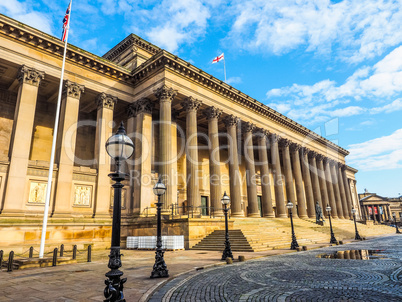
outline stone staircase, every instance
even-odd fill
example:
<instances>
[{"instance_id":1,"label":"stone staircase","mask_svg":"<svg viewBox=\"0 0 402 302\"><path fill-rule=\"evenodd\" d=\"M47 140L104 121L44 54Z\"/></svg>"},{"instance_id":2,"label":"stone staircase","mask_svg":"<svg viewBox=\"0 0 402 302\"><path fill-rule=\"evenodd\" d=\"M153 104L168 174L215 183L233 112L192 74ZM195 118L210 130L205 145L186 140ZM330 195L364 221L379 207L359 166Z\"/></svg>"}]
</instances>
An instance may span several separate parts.
<instances>
[{"instance_id":1,"label":"stone staircase","mask_svg":"<svg viewBox=\"0 0 402 302\"><path fill-rule=\"evenodd\" d=\"M233 251L252 251L256 252L273 249L290 248L291 238L291 231L290 220L287 218L276 218L272 219L262 218L232 218L233 222L233 230L229 231L231 246ZM296 218L293 222L297 240L300 246L307 245L329 243L330 239L330 229L328 219L324 226L317 225L313 219L300 219ZM216 230L207 236L192 248L200 250L224 250L224 230ZM354 224L352 220L342 219L333 219L332 222L333 231L337 240L353 239L355 234ZM395 233L395 229L384 225L366 225L358 223L357 227L361 237L369 237Z\"/></svg>"},{"instance_id":2,"label":"stone staircase","mask_svg":"<svg viewBox=\"0 0 402 302\"><path fill-rule=\"evenodd\" d=\"M192 248L196 250L223 251L225 247L224 245L225 239L225 230L216 230L204 238ZM248 241L244 235L241 230L229 230L229 235L231 246L232 251L241 252L254 252Z\"/></svg>"}]
</instances>

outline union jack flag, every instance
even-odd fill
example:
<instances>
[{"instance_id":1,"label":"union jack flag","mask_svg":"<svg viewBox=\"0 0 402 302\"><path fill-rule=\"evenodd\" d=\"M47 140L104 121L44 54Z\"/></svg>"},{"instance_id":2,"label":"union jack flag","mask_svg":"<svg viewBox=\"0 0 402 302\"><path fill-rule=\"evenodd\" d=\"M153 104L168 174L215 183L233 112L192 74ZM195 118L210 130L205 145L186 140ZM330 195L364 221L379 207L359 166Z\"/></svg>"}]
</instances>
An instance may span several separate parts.
<instances>
[{"instance_id":1,"label":"union jack flag","mask_svg":"<svg viewBox=\"0 0 402 302\"><path fill-rule=\"evenodd\" d=\"M66 13L63 20L63 26L62 39L60 39L64 42L66 38L68 30L69 20L71 8L71 0L70 3L66 11Z\"/></svg>"}]
</instances>

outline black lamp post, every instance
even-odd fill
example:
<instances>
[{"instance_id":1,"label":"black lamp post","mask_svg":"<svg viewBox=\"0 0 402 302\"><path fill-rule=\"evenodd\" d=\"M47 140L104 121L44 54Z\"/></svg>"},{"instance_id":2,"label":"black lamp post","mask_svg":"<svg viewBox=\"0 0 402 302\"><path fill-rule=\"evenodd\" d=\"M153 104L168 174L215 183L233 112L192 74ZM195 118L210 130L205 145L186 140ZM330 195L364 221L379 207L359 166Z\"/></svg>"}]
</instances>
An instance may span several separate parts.
<instances>
[{"instance_id":1,"label":"black lamp post","mask_svg":"<svg viewBox=\"0 0 402 302\"><path fill-rule=\"evenodd\" d=\"M396 233L399 234L401 233L398 228L396 218L396 214L394 211L392 215L393 216L395 224L396 229Z\"/></svg>"},{"instance_id":2,"label":"black lamp post","mask_svg":"<svg viewBox=\"0 0 402 302\"><path fill-rule=\"evenodd\" d=\"M121 163L123 162L133 154L134 149L134 145L130 138L126 135L123 123L122 122L115 135L111 136L108 140L105 145L108 155L114 159L116 166L116 171L108 175L115 182L112 186L114 190L113 212L112 229L111 248L109 258L108 266L111 270L104 275L109 278L105 280L106 286L104 290L105 302L125 302L123 291L123 285L127 280L127 278L120 278L124 273L118 269L122 266L121 260L120 247L121 210L121 191L124 186L121 182L126 178L127 174L121 172L120 169Z\"/></svg>"},{"instance_id":3,"label":"black lamp post","mask_svg":"<svg viewBox=\"0 0 402 302\"><path fill-rule=\"evenodd\" d=\"M293 217L292 212L293 204L290 200L286 205L286 206L289 210L289 215L291 223L292 236L292 240L290 249L293 250L294 250L298 247L299 247L298 243L296 239L295 232L294 233Z\"/></svg>"},{"instance_id":4,"label":"black lamp post","mask_svg":"<svg viewBox=\"0 0 402 302\"><path fill-rule=\"evenodd\" d=\"M331 212L332 208L327 204L326 211L327 211L330 225L330 230L331 236L330 243L332 244L336 244L338 243L334 235L332 227L331 216Z\"/></svg>"},{"instance_id":5,"label":"black lamp post","mask_svg":"<svg viewBox=\"0 0 402 302\"><path fill-rule=\"evenodd\" d=\"M164 260L164 252L162 248L161 224L161 209L162 205L161 200L161 196L166 192L166 186L162 182L160 177L158 181L155 185L153 189L154 194L158 196L158 202L156 203L157 209L157 239L155 257L155 263L150 278L160 278L169 277L168 270L166 264Z\"/></svg>"},{"instance_id":6,"label":"black lamp post","mask_svg":"<svg viewBox=\"0 0 402 302\"><path fill-rule=\"evenodd\" d=\"M357 211L355 208L352 208L351 212L352 212L355 228L355 240L363 240L360 236L358 232L356 221L356 219L355 215Z\"/></svg>"},{"instance_id":7,"label":"black lamp post","mask_svg":"<svg viewBox=\"0 0 402 302\"><path fill-rule=\"evenodd\" d=\"M229 242L228 223L228 210L229 210L228 206L230 203L230 199L228 195L227 195L225 191L221 201L224 207L223 212L224 210L225 220L225 248L223 252L221 260L226 260L226 258L232 258L233 260L233 255L231 249L230 240Z\"/></svg>"}]
</instances>

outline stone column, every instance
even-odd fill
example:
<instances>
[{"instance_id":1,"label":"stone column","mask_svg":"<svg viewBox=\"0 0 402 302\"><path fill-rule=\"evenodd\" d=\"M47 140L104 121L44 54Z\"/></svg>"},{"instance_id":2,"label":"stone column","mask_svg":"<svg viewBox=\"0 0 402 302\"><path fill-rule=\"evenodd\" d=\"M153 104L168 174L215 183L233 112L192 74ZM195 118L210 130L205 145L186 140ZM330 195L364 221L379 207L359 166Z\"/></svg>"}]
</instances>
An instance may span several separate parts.
<instances>
[{"instance_id":1,"label":"stone column","mask_svg":"<svg viewBox=\"0 0 402 302\"><path fill-rule=\"evenodd\" d=\"M346 165L342 165L342 175L343 183L346 195L347 205L349 213L349 216L351 216L351 210L353 206L353 201L351 193L351 191L348 179L346 173Z\"/></svg>"},{"instance_id":2,"label":"stone column","mask_svg":"<svg viewBox=\"0 0 402 302\"><path fill-rule=\"evenodd\" d=\"M211 204L213 208L214 215L223 216L221 200L222 196L221 182L220 159L219 136L218 120L223 111L215 107L209 107L203 112L206 117L208 121L209 152L210 184L210 194Z\"/></svg>"},{"instance_id":3,"label":"stone column","mask_svg":"<svg viewBox=\"0 0 402 302\"><path fill-rule=\"evenodd\" d=\"M96 127L95 150L95 157L97 172L98 172L96 188L94 212L94 217L106 217L110 215L109 212L111 204L111 179L107 176L110 172L111 167L110 163L112 158L106 153L105 144L107 140L113 133L113 113L114 107L117 102L117 98L101 92L96 98L97 108L97 122Z\"/></svg>"},{"instance_id":4,"label":"stone column","mask_svg":"<svg viewBox=\"0 0 402 302\"><path fill-rule=\"evenodd\" d=\"M319 153L316 159L317 169L321 195L322 207L323 214L327 217L327 213L325 210L326 207L329 203L329 199L327 185L325 177L325 172L323 162L324 156L320 154Z\"/></svg>"},{"instance_id":5,"label":"stone column","mask_svg":"<svg viewBox=\"0 0 402 302\"><path fill-rule=\"evenodd\" d=\"M131 158L127 162L128 172L130 176L130 187L128 188L129 192L129 196L128 200L127 211L128 215L132 215L132 214L140 212L140 208L134 209L134 189L135 183L138 178L139 172L135 170L136 148L137 144L138 144L136 132L136 103L130 103L127 108L127 119L126 132L128 137L130 137L134 144L134 153Z\"/></svg>"},{"instance_id":6,"label":"stone column","mask_svg":"<svg viewBox=\"0 0 402 302\"><path fill-rule=\"evenodd\" d=\"M166 190L165 194L161 196L161 201L163 204L163 209L168 210L173 200L177 200L177 192L172 190L172 185L174 176L171 167L171 162L173 157L172 152L171 121L172 111L171 104L174 98L177 94L177 91L165 85L156 90L154 94L159 101L160 108L159 125L159 158L160 162L159 171L159 175L166 186Z\"/></svg>"},{"instance_id":7,"label":"stone column","mask_svg":"<svg viewBox=\"0 0 402 302\"><path fill-rule=\"evenodd\" d=\"M238 118L232 115L230 115L225 117L223 121L226 125L228 136L228 140L229 172L230 196L231 202L230 206L231 208L231 216L235 217L239 217L244 216L241 205L241 179L239 171L238 153L237 144L237 127L239 120Z\"/></svg>"},{"instance_id":8,"label":"stone column","mask_svg":"<svg viewBox=\"0 0 402 302\"><path fill-rule=\"evenodd\" d=\"M285 205L283 185L283 180L280 163L279 151L278 144L280 137L276 134L271 134L271 155L273 168L274 184L275 191L276 211L276 216L280 218L288 217L287 216Z\"/></svg>"},{"instance_id":9,"label":"stone column","mask_svg":"<svg viewBox=\"0 0 402 302\"><path fill-rule=\"evenodd\" d=\"M332 160L330 164L331 177L332 177L334 191L336 204L338 217L339 219L343 219L344 218L343 214L343 210L340 193L339 186L339 181L337 175L337 167L334 167L338 164L336 162Z\"/></svg>"},{"instance_id":10,"label":"stone column","mask_svg":"<svg viewBox=\"0 0 402 302\"><path fill-rule=\"evenodd\" d=\"M9 152L10 163L5 191L4 206L3 204L2 214L12 215L24 214L24 206L27 201L24 198L29 157L30 153L34 119L36 107L39 84L44 77L44 73L33 68L32 69L24 65L19 69L17 77L20 83L15 110L14 119Z\"/></svg>"},{"instance_id":11,"label":"stone column","mask_svg":"<svg viewBox=\"0 0 402 302\"><path fill-rule=\"evenodd\" d=\"M282 149L283 164L285 180L287 197L287 202L290 201L292 202L295 207L296 205L296 199L293 181L292 169L289 148L291 142L289 140L285 139L281 139L279 143ZM294 211L293 216L293 217L297 218L297 211Z\"/></svg>"},{"instance_id":12,"label":"stone column","mask_svg":"<svg viewBox=\"0 0 402 302\"><path fill-rule=\"evenodd\" d=\"M348 204L346 196L345 187L343 182L343 178L341 169L341 165L338 164L338 170L337 168L338 175L337 173L338 178L338 182L341 199L342 206L343 210L343 215L345 219L351 219L351 214L348 208Z\"/></svg>"},{"instance_id":13,"label":"stone column","mask_svg":"<svg viewBox=\"0 0 402 302\"><path fill-rule=\"evenodd\" d=\"M261 204L263 215L263 217L273 218L274 216L272 202L271 190L270 175L268 159L267 150L267 141L268 131L261 129L256 133L258 142L259 150L259 159L261 167L260 166L261 182L261 187L262 193Z\"/></svg>"},{"instance_id":14,"label":"stone column","mask_svg":"<svg viewBox=\"0 0 402 302\"><path fill-rule=\"evenodd\" d=\"M64 81L64 89L62 99L58 136L57 139L57 146L56 161L58 164L58 175L56 183L56 196L53 216L60 215L62 216L70 214L72 209L71 206L73 197L72 190L73 173L76 139L76 130L78 119L80 97L84 90L84 86L68 81ZM71 132L71 135L66 136L67 131ZM74 126L74 131L70 128Z\"/></svg>"},{"instance_id":15,"label":"stone column","mask_svg":"<svg viewBox=\"0 0 402 302\"><path fill-rule=\"evenodd\" d=\"M197 128L197 112L201 105L201 101L197 100L193 97L189 97L181 104L186 111L186 156L187 178L187 197L188 205L193 207L195 214L200 212L201 200L199 192L199 171L198 167L199 163L198 158L198 151Z\"/></svg>"},{"instance_id":16,"label":"stone column","mask_svg":"<svg viewBox=\"0 0 402 302\"><path fill-rule=\"evenodd\" d=\"M146 207L151 207L155 199L153 191L151 164L152 160L152 111L154 106L153 102L146 98L143 98L134 103L136 115L135 122L135 147L133 159L134 168L133 183L133 214L138 215L144 211Z\"/></svg>"},{"instance_id":17,"label":"stone column","mask_svg":"<svg viewBox=\"0 0 402 302\"><path fill-rule=\"evenodd\" d=\"M336 218L338 218L337 204L336 203L333 185L333 181L332 179L330 165L330 159L326 158L324 159L325 175L328 193L329 200L329 204L332 209L331 213L331 217Z\"/></svg>"},{"instance_id":18,"label":"stone column","mask_svg":"<svg viewBox=\"0 0 402 302\"><path fill-rule=\"evenodd\" d=\"M290 147L291 151L293 168L294 174L295 179L296 189L297 204L298 214L300 218L308 218L306 206L306 202L303 183L302 178L302 173L300 163L300 156L299 151L301 148L300 144L292 143Z\"/></svg>"},{"instance_id":19,"label":"stone column","mask_svg":"<svg viewBox=\"0 0 402 302\"><path fill-rule=\"evenodd\" d=\"M308 160L308 154L309 150L307 148L303 148L302 151L302 164L303 178L305 187L306 197L307 209L307 213L309 218L315 218L315 207L314 198L311 180L310 170L310 166Z\"/></svg>"},{"instance_id":20,"label":"stone column","mask_svg":"<svg viewBox=\"0 0 402 302\"><path fill-rule=\"evenodd\" d=\"M243 122L242 126L244 134L244 150L246 166L247 195L248 203L247 215L251 217L261 217L258 207L257 195L256 178L255 168L254 151L253 143L252 138L253 132L255 128L255 125L249 122Z\"/></svg>"},{"instance_id":21,"label":"stone column","mask_svg":"<svg viewBox=\"0 0 402 302\"><path fill-rule=\"evenodd\" d=\"M319 181L318 176L317 164L316 161L317 153L313 151L312 151L308 154L311 172L312 184L314 200L314 204L318 201L319 204L324 214L325 210L323 209L327 206L323 206L323 204L321 196L321 190Z\"/></svg>"}]
</instances>

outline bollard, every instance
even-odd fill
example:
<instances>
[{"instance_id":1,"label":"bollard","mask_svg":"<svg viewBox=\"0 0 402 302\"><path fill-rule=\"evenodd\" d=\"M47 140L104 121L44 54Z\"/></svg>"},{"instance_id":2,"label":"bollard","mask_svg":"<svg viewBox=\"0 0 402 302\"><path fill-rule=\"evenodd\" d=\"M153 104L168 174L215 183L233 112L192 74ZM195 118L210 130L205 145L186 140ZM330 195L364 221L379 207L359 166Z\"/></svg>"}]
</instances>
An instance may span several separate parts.
<instances>
[{"instance_id":1,"label":"bollard","mask_svg":"<svg viewBox=\"0 0 402 302\"><path fill-rule=\"evenodd\" d=\"M300 247L296 247L296 251L298 252L302 251L302 247L298 246Z\"/></svg>"},{"instance_id":2,"label":"bollard","mask_svg":"<svg viewBox=\"0 0 402 302\"><path fill-rule=\"evenodd\" d=\"M302 250L305 251L309 250L308 249L308 247L306 246L302 246Z\"/></svg>"},{"instance_id":3,"label":"bollard","mask_svg":"<svg viewBox=\"0 0 402 302\"><path fill-rule=\"evenodd\" d=\"M56 266L57 264L57 260L58 248L56 247L53 252L53 255L52 266Z\"/></svg>"},{"instance_id":4,"label":"bollard","mask_svg":"<svg viewBox=\"0 0 402 302\"><path fill-rule=\"evenodd\" d=\"M76 259L77 249L77 245L74 245L73 248L73 254L72 259L75 260Z\"/></svg>"},{"instance_id":5,"label":"bollard","mask_svg":"<svg viewBox=\"0 0 402 302\"><path fill-rule=\"evenodd\" d=\"M226 263L229 264L233 264L233 259L229 257L226 258Z\"/></svg>"},{"instance_id":6,"label":"bollard","mask_svg":"<svg viewBox=\"0 0 402 302\"><path fill-rule=\"evenodd\" d=\"M3 256L4 252L3 250L0 250L0 271L1 269L3 260Z\"/></svg>"},{"instance_id":7,"label":"bollard","mask_svg":"<svg viewBox=\"0 0 402 302\"><path fill-rule=\"evenodd\" d=\"M34 249L32 245L29 249L29 258L33 258L33 251Z\"/></svg>"},{"instance_id":8,"label":"bollard","mask_svg":"<svg viewBox=\"0 0 402 302\"><path fill-rule=\"evenodd\" d=\"M60 257L63 257L64 253L64 244L61 244L60 249Z\"/></svg>"},{"instance_id":9,"label":"bollard","mask_svg":"<svg viewBox=\"0 0 402 302\"><path fill-rule=\"evenodd\" d=\"M12 250L9 255L8 263L7 268L7 272L12 272L13 270L13 263L14 253Z\"/></svg>"},{"instance_id":10,"label":"bollard","mask_svg":"<svg viewBox=\"0 0 402 302\"><path fill-rule=\"evenodd\" d=\"M239 262L244 262L245 260L245 256L241 255L238 257Z\"/></svg>"},{"instance_id":11,"label":"bollard","mask_svg":"<svg viewBox=\"0 0 402 302\"><path fill-rule=\"evenodd\" d=\"M88 251L87 258L87 262L91 262L91 253L92 249L91 245L88 245Z\"/></svg>"}]
</instances>

